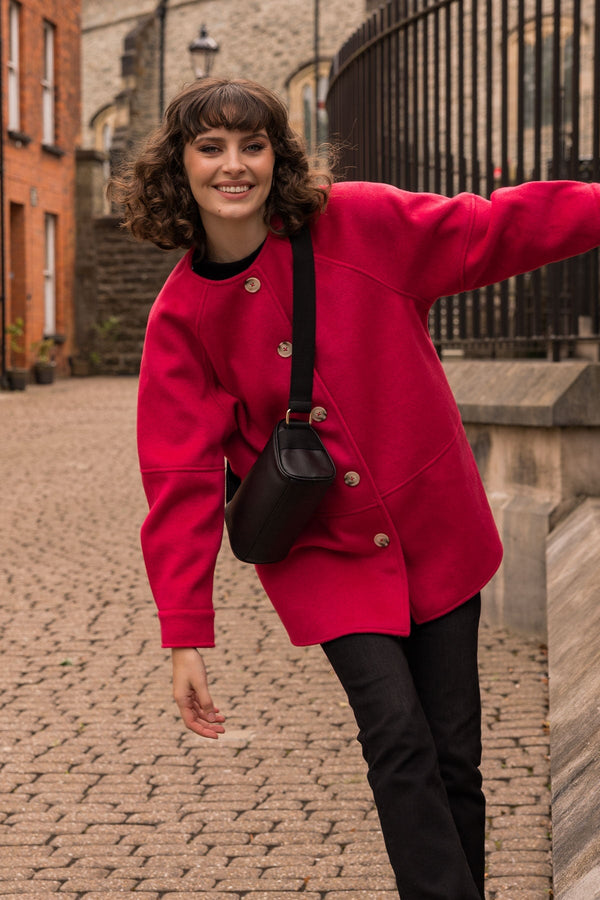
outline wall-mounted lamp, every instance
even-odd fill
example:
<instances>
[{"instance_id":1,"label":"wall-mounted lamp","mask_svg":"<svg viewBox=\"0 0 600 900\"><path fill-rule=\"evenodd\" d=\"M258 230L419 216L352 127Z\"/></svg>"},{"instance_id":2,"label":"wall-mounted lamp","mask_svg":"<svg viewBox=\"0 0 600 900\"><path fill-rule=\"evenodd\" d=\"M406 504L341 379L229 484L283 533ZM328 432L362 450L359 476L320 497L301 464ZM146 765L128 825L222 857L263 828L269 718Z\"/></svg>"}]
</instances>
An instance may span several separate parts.
<instances>
[{"instance_id":1,"label":"wall-mounted lamp","mask_svg":"<svg viewBox=\"0 0 600 900\"><path fill-rule=\"evenodd\" d=\"M188 46L193 70L196 80L210 75L215 56L219 51L219 45L214 38L209 36L205 25L202 25L198 36Z\"/></svg>"}]
</instances>

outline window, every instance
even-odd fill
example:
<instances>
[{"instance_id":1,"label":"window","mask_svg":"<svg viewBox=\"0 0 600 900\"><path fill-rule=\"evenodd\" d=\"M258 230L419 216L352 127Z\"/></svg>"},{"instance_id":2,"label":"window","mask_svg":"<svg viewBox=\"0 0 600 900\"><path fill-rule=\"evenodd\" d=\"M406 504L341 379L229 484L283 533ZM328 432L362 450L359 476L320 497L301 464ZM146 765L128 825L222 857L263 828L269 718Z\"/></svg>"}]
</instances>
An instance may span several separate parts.
<instances>
[{"instance_id":1,"label":"window","mask_svg":"<svg viewBox=\"0 0 600 900\"><path fill-rule=\"evenodd\" d=\"M92 139L95 149L104 155L103 172L103 180L105 186L111 174L111 149L117 121L117 108L115 104L104 105L92 118L89 125L92 130ZM103 189L101 199L98 193L99 205L94 207L97 211L109 215L112 208L111 203Z\"/></svg>"},{"instance_id":2,"label":"window","mask_svg":"<svg viewBox=\"0 0 600 900\"><path fill-rule=\"evenodd\" d=\"M562 166L570 162L573 121L579 116L579 155L581 159L592 156L592 130L593 112L589 103L590 114L587 118L582 112L592 91L586 85L584 77L580 81L580 110L573 110L574 60L573 18L566 16L561 20L558 34L556 34L554 16L545 15L539 20L534 19L525 23L520 42L517 28L510 35L508 48L509 108L509 158L516 160L521 151L524 177L559 177L551 174L557 165ZM583 25L579 35L581 60L588 59L592 71L593 35L591 28ZM523 81L520 92L518 82L520 45L522 41ZM521 106L524 131L519 149L519 102ZM560 159L553 160L555 149L554 142L557 135L560 143ZM555 75L558 82L559 96L555 97ZM560 168L561 177L567 177L567 171ZM510 170L516 178L516 166ZM558 49L558 60L554 59Z\"/></svg>"},{"instance_id":3,"label":"window","mask_svg":"<svg viewBox=\"0 0 600 900\"><path fill-rule=\"evenodd\" d=\"M319 64L318 87L316 83L314 63L310 63L300 68L288 79L287 84L289 95L290 121L294 129L303 136L306 145L310 152L315 152L328 137L328 123L325 100L327 94L330 60L321 60ZM317 88L316 109L315 106L315 88Z\"/></svg>"},{"instance_id":4,"label":"window","mask_svg":"<svg viewBox=\"0 0 600 900\"><path fill-rule=\"evenodd\" d=\"M551 126L553 121L552 94L553 63L554 49L554 34L548 34L543 38L541 58L542 62L541 83L541 126ZM524 117L525 127L534 128L535 73L535 44L527 42L524 45ZM572 102L573 35L569 34L564 37L562 44L562 61L561 96L563 100L563 119L566 124L572 120L571 100Z\"/></svg>"},{"instance_id":5,"label":"window","mask_svg":"<svg viewBox=\"0 0 600 900\"><path fill-rule=\"evenodd\" d=\"M50 23L44 21L44 69L42 81L42 115L43 119L42 138L42 143L49 146L55 145L55 107L54 60L55 38L55 27Z\"/></svg>"},{"instance_id":6,"label":"window","mask_svg":"<svg viewBox=\"0 0 600 900\"><path fill-rule=\"evenodd\" d=\"M313 110L314 86L309 84L305 84L302 91L303 119L303 131L307 148L312 148L313 144L313 123L314 119Z\"/></svg>"},{"instance_id":7,"label":"window","mask_svg":"<svg viewBox=\"0 0 600 900\"><path fill-rule=\"evenodd\" d=\"M45 214L45 247L44 282L44 335L53 335L56 331L56 216L49 214Z\"/></svg>"},{"instance_id":8,"label":"window","mask_svg":"<svg viewBox=\"0 0 600 900\"><path fill-rule=\"evenodd\" d=\"M554 57L554 17L545 16L541 24L541 33L540 56L541 66L539 92L541 128L553 126L553 79ZM535 21L525 25L523 37L523 114L525 128L535 128L536 72L536 40ZM560 28L560 55L561 125L568 125L572 121L573 41L572 24L569 19L563 19ZM518 68L518 36L515 31L511 37L510 50L510 71L516 73ZM517 96L517 82L514 78L512 88L512 117L516 118ZM581 34L585 39L585 29Z\"/></svg>"},{"instance_id":9,"label":"window","mask_svg":"<svg viewBox=\"0 0 600 900\"><path fill-rule=\"evenodd\" d=\"M19 62L20 27L20 4L11 0L9 8L8 62L8 130L18 132L20 129L20 85Z\"/></svg>"}]
</instances>

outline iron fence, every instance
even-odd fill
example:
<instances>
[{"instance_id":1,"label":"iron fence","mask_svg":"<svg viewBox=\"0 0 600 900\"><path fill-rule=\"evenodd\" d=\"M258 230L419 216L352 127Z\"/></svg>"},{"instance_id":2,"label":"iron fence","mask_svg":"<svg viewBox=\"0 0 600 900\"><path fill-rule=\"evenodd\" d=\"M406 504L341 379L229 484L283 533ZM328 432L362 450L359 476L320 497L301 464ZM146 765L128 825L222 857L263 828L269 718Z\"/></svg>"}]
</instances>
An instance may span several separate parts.
<instances>
[{"instance_id":1,"label":"iron fence","mask_svg":"<svg viewBox=\"0 0 600 900\"><path fill-rule=\"evenodd\" d=\"M388 182L409 190L432 191L450 196L465 190L488 196L495 188L530 180L570 178L585 181L600 181L600 0L393 0L373 14L347 42L334 59L327 105L332 139L340 147L339 172L346 178ZM600 346L599 256L597 251L476 291L442 299L433 309L429 326L438 350L458 347L471 356L547 356L555 360L577 353L585 342Z\"/></svg>"}]
</instances>

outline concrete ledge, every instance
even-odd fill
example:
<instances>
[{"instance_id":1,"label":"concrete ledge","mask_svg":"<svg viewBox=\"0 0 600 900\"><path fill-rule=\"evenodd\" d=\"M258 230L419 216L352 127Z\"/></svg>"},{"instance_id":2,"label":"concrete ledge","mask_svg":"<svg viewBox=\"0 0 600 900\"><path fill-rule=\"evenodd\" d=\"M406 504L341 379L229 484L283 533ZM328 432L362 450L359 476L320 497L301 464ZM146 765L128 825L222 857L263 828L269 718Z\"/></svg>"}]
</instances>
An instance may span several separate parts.
<instances>
[{"instance_id":1,"label":"concrete ledge","mask_svg":"<svg viewBox=\"0 0 600 900\"><path fill-rule=\"evenodd\" d=\"M510 492L506 494L491 493L488 498L504 548L504 561L498 572L483 591L482 620L487 624L496 627L507 627L514 631L534 637L543 642L547 641L546 579L545 546L550 527L550 518L554 507L553 503L529 496Z\"/></svg>"},{"instance_id":2,"label":"concrete ledge","mask_svg":"<svg viewBox=\"0 0 600 900\"><path fill-rule=\"evenodd\" d=\"M592 900L600 897L600 545L600 498L585 500L549 537L547 544L548 620L550 687L551 754L554 885L556 900Z\"/></svg>"},{"instance_id":3,"label":"concrete ledge","mask_svg":"<svg viewBox=\"0 0 600 900\"><path fill-rule=\"evenodd\" d=\"M540 361L497 361L462 360L444 362L444 369L460 409L463 421L473 423L534 426L600 426L600 364L583 361L566 361L559 363Z\"/></svg>"}]
</instances>

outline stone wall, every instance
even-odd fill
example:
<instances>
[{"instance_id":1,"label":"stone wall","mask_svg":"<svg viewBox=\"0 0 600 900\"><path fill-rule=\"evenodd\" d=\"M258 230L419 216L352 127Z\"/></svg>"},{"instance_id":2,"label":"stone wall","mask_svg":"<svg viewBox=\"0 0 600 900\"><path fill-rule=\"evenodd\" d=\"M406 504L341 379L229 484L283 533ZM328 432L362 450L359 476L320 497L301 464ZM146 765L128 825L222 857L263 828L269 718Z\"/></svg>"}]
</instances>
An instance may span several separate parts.
<instances>
[{"instance_id":1,"label":"stone wall","mask_svg":"<svg viewBox=\"0 0 600 900\"><path fill-rule=\"evenodd\" d=\"M152 304L172 268L180 257L180 253L163 251L148 242L138 243L123 231L116 217L103 217L94 222L95 241L97 250L97 324L94 349L99 356L98 366L102 370L117 374L137 374L139 368L147 317Z\"/></svg>"},{"instance_id":2,"label":"stone wall","mask_svg":"<svg viewBox=\"0 0 600 900\"><path fill-rule=\"evenodd\" d=\"M111 164L114 170L118 166L122 158L128 157L132 147L139 146L151 130L156 126L159 114L159 74L157 65L159 41L159 22L156 16L150 14L139 19L137 23L127 34L124 40L121 61L122 88L115 98L116 111L116 126L111 145Z\"/></svg>"},{"instance_id":3,"label":"stone wall","mask_svg":"<svg viewBox=\"0 0 600 900\"><path fill-rule=\"evenodd\" d=\"M504 563L484 593L485 618L492 624L504 626L545 640L547 625L547 587L546 542L550 534L565 517L588 496L600 497L600 364L575 361L556 363L525 361L465 361L445 362L445 369L459 406L462 418L483 479L504 546Z\"/></svg>"},{"instance_id":4,"label":"stone wall","mask_svg":"<svg viewBox=\"0 0 600 900\"><path fill-rule=\"evenodd\" d=\"M285 81L292 73L313 59L313 3L308 0L286 0L285 4L272 0L171 0L167 5L165 40L165 94L167 99L193 78L187 46L197 35L201 24L206 24L210 35L218 41L221 49L215 61L214 74L253 78L285 94ZM82 25L82 89L83 97L82 124L83 146L93 146L90 120L99 109L112 102L121 89L121 59L124 39L145 16L154 12L157 0L83 0ZM329 58L363 21L366 14L366 0L329 0L320 4L320 52Z\"/></svg>"},{"instance_id":5,"label":"stone wall","mask_svg":"<svg viewBox=\"0 0 600 900\"><path fill-rule=\"evenodd\" d=\"M75 374L103 373L120 374L137 374L139 367L147 317L151 305L181 253L161 251L150 243L136 241L121 227L118 217L100 215L101 196L95 188L102 177L103 155L93 151L80 151L78 161L78 216L76 281L77 285L77 355L71 360Z\"/></svg>"},{"instance_id":6,"label":"stone wall","mask_svg":"<svg viewBox=\"0 0 600 900\"><path fill-rule=\"evenodd\" d=\"M549 648L554 894L556 900L589 900L600 897L600 709L598 702L600 690L600 587L598 576L600 565L600 499L587 499L551 535L548 542L548 626Z\"/></svg>"},{"instance_id":7,"label":"stone wall","mask_svg":"<svg viewBox=\"0 0 600 900\"><path fill-rule=\"evenodd\" d=\"M83 149L79 154L78 188L77 323L77 362L87 366L91 357L95 369L114 372L137 371L147 311L177 255L165 262L165 254L152 247L134 243L108 219L97 218L104 210L103 188L106 177L106 156L96 151L100 145L91 120L102 108L110 108L114 130L110 152L111 168L152 130L159 117L159 49L160 29L156 0L83 0ZM282 4L269 0L246 2L242 0L170 0L166 7L165 32L165 100L193 78L187 48L204 22L222 47L213 72L255 78L285 94L286 79L313 59L314 44L313 4L304 0L289 0L282 15ZM320 55L330 56L363 19L366 11L365 0L333 0L321 6ZM98 115L99 128L105 121Z\"/></svg>"}]
</instances>

